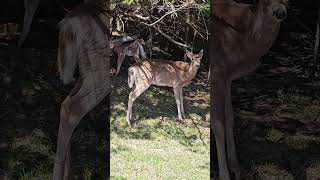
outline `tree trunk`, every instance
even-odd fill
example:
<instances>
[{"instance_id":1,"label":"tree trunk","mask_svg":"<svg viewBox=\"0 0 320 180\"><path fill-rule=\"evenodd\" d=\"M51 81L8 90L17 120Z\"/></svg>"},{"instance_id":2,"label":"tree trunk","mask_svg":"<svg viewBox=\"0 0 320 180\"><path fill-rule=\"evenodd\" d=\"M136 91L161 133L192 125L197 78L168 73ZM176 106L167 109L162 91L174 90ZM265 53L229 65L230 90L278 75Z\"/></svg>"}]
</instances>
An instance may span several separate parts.
<instances>
[{"instance_id":1,"label":"tree trunk","mask_svg":"<svg viewBox=\"0 0 320 180\"><path fill-rule=\"evenodd\" d=\"M315 67L313 68L315 68L314 77L317 78L319 74L320 66L319 62L318 61L318 54L319 44L320 28L319 26L320 22L320 7L318 10L318 17L316 25L317 29L316 27L316 36L315 40L314 53L314 63Z\"/></svg>"}]
</instances>

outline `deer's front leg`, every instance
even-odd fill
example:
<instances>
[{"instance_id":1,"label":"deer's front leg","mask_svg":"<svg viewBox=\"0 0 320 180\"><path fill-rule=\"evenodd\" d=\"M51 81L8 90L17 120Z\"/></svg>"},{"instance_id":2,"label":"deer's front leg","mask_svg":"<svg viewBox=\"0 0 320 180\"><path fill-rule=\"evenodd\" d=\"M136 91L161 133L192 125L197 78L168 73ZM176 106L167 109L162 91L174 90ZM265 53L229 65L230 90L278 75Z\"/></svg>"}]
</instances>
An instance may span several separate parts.
<instances>
[{"instance_id":1,"label":"deer's front leg","mask_svg":"<svg viewBox=\"0 0 320 180\"><path fill-rule=\"evenodd\" d=\"M182 87L179 87L180 100L181 104L181 114L183 119L187 118L186 117L184 109L183 96L183 91Z\"/></svg>"},{"instance_id":2,"label":"deer's front leg","mask_svg":"<svg viewBox=\"0 0 320 180\"><path fill-rule=\"evenodd\" d=\"M18 47L21 47L22 44L25 40L30 31L30 27L34 16L35 12L37 9L39 5L39 1L41 0L24 0L25 13L24 14L24 19L22 33L19 40L18 45Z\"/></svg>"},{"instance_id":3,"label":"deer's front leg","mask_svg":"<svg viewBox=\"0 0 320 180\"><path fill-rule=\"evenodd\" d=\"M117 63L117 71L116 75L118 75L122 64L125 58L125 54L124 53L120 53L118 54Z\"/></svg>"},{"instance_id":4,"label":"deer's front leg","mask_svg":"<svg viewBox=\"0 0 320 180\"><path fill-rule=\"evenodd\" d=\"M229 173L227 161L226 156L226 130L225 123L226 125L225 118L225 99L226 93L225 95L226 84L225 79L222 77L218 78L216 78L217 80L212 90L214 91L214 98L210 101L213 101L213 106L214 112L214 116L211 123L211 126L213 126L214 134L215 134L218 159L219 171L219 178L222 180L230 180L230 173Z\"/></svg>"},{"instance_id":5,"label":"deer's front leg","mask_svg":"<svg viewBox=\"0 0 320 180\"><path fill-rule=\"evenodd\" d=\"M177 107L178 113L178 118L181 122L183 120L181 110L181 96L179 87L174 87L173 90L174 88L174 93Z\"/></svg>"},{"instance_id":6,"label":"deer's front leg","mask_svg":"<svg viewBox=\"0 0 320 180\"><path fill-rule=\"evenodd\" d=\"M132 114L132 106L134 102L137 98L138 97L145 91L149 88L150 85L148 84L135 84L135 86L134 90L130 92L128 100L128 106L126 120L129 126L131 126Z\"/></svg>"},{"instance_id":7,"label":"deer's front leg","mask_svg":"<svg viewBox=\"0 0 320 180\"><path fill-rule=\"evenodd\" d=\"M227 81L226 88L226 109L225 113L226 123L226 135L227 153L227 157L229 166L231 171L234 173L235 177L236 180L240 180L240 168L237 156L235 143L234 138L234 132L233 134L234 128L234 120L232 104L231 91L231 80L229 81Z\"/></svg>"}]
</instances>

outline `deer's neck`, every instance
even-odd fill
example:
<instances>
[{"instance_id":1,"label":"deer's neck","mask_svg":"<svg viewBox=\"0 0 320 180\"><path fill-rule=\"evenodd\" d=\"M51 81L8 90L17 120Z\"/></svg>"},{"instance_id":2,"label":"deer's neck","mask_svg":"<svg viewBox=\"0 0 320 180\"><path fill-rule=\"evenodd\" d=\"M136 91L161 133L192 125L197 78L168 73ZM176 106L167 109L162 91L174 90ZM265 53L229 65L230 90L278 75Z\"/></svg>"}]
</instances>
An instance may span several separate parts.
<instances>
[{"instance_id":1,"label":"deer's neck","mask_svg":"<svg viewBox=\"0 0 320 180\"><path fill-rule=\"evenodd\" d=\"M278 33L280 26L280 22L276 21L273 17L265 13L261 4L259 3L257 6L257 10L254 18L251 25L252 27L250 28L251 30L249 34L250 38L256 42L261 45L270 46L275 39Z\"/></svg>"},{"instance_id":2,"label":"deer's neck","mask_svg":"<svg viewBox=\"0 0 320 180\"><path fill-rule=\"evenodd\" d=\"M192 80L196 75L199 68L195 67L192 62L189 64L188 74L187 72L187 78L188 80Z\"/></svg>"}]
</instances>

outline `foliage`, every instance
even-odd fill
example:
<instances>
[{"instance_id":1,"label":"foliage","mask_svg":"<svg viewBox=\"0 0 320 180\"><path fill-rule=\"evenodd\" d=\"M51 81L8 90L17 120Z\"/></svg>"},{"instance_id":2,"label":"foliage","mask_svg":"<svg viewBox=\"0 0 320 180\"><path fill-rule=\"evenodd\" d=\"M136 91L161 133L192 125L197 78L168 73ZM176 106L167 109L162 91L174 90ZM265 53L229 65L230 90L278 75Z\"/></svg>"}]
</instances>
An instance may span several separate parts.
<instances>
[{"instance_id":1,"label":"foliage","mask_svg":"<svg viewBox=\"0 0 320 180\"><path fill-rule=\"evenodd\" d=\"M197 2L191 0L177 1L163 0L165 1L151 0L146 1L126 0L120 1L116 0L112 2L111 8L116 18L111 20L113 23L113 30L114 34L121 34L138 35L146 40L147 52L152 56L153 54L171 56L172 54L176 54L181 50L187 49L191 50L196 49L200 50L204 47L207 47L209 33L208 32L207 23L209 15L209 1Z\"/></svg>"}]
</instances>

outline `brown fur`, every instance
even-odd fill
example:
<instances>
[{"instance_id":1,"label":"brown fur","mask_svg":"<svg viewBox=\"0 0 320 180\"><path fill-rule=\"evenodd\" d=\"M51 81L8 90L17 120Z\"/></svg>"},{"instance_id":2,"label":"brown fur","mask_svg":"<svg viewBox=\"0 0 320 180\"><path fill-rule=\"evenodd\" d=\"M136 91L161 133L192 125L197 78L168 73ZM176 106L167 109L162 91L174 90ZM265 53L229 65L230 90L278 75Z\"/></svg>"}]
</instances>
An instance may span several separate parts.
<instances>
[{"instance_id":1,"label":"brown fur","mask_svg":"<svg viewBox=\"0 0 320 180\"><path fill-rule=\"evenodd\" d=\"M72 82L75 69L77 68L79 72L79 76L73 89L65 99L61 105L59 131L57 143L57 149L53 173L53 180L71 179L70 171L71 159L70 154L71 150L70 139L74 130L82 118L110 93L111 89L109 72L110 68L110 63L109 32L105 31L109 28L109 15L100 10L109 7L98 7L94 6L87 8L91 5L86 3L79 6L69 15L61 21L60 26L59 43L57 64L61 79L66 83Z\"/></svg>"},{"instance_id":2,"label":"brown fur","mask_svg":"<svg viewBox=\"0 0 320 180\"><path fill-rule=\"evenodd\" d=\"M119 72L122 64L126 56L133 57L136 62L140 62L144 59L146 58L145 52L143 46L145 43L143 39L133 39L129 41L125 41L121 43L118 43L115 45L113 47L114 52L116 52L118 57L117 60L117 76ZM140 57L141 55L141 59Z\"/></svg>"},{"instance_id":3,"label":"brown fur","mask_svg":"<svg viewBox=\"0 0 320 180\"><path fill-rule=\"evenodd\" d=\"M177 105L178 113L178 117L181 121L185 116L183 105L183 101L182 88L187 85L190 84L191 80L195 77L199 67L201 59L202 59L203 51L198 54L192 54L191 52L187 52L187 56L191 59L191 63L188 63L181 61L153 60L147 59L141 62L136 63L128 69L128 84L130 88L135 85L134 89L129 95L127 117L127 121L129 125L131 125L132 113L132 106L135 99L139 96L145 91L152 85L173 87Z\"/></svg>"},{"instance_id":4,"label":"brown fur","mask_svg":"<svg viewBox=\"0 0 320 180\"><path fill-rule=\"evenodd\" d=\"M240 179L240 168L236 152L233 131L233 112L231 98L231 86L232 80L239 78L253 71L259 63L259 59L266 53L271 46L277 35L280 27L281 18L286 12L285 8L286 0L262 0L256 5L252 5L237 3L231 0L226 1L216 0L211 4L213 19L212 27L213 31L213 40L211 40L210 56L214 58L210 64L211 82L215 82L212 89L211 103L213 111L211 111L211 125L214 131L217 148L219 167L219 177L223 180L230 180L231 176L229 169L233 174L236 179Z\"/></svg>"}]
</instances>

